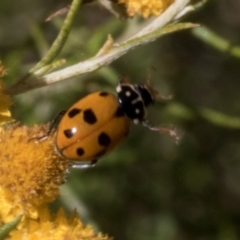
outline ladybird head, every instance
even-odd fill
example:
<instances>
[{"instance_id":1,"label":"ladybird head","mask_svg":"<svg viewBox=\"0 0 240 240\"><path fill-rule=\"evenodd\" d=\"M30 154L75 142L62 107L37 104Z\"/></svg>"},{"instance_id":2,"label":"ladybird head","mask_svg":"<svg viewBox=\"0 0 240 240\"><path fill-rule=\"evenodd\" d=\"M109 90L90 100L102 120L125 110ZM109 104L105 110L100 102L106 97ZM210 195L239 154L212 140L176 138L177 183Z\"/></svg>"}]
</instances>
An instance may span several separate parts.
<instances>
[{"instance_id":1,"label":"ladybird head","mask_svg":"<svg viewBox=\"0 0 240 240\"><path fill-rule=\"evenodd\" d=\"M146 118L147 114L147 106L154 103L157 98L160 98L164 100L171 99L172 97L171 95L166 97L167 96L160 95L158 91L153 88L150 79L150 74L147 79L146 83L131 84L128 78L119 77L118 82L116 89L118 95L118 99L121 106L126 115L136 124L140 124L149 129L153 131L156 131L163 134L167 134L175 139L177 143L179 140L179 135L173 130L169 128L160 127L156 127L151 125Z\"/></svg>"}]
</instances>

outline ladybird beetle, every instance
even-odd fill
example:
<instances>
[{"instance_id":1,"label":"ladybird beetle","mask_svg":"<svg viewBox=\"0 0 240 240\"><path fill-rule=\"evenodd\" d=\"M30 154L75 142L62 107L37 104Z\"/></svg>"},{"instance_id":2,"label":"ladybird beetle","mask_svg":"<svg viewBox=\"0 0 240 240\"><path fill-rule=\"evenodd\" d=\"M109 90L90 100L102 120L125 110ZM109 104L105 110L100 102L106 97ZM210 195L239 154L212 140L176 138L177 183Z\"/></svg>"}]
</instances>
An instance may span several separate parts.
<instances>
[{"instance_id":1,"label":"ladybird beetle","mask_svg":"<svg viewBox=\"0 0 240 240\"><path fill-rule=\"evenodd\" d=\"M86 96L77 102L66 111L62 111L53 121L46 135L36 139L41 140L47 138L61 116L61 119L58 125L55 138L55 146L58 153L65 158L70 160L72 163L72 167L81 168L94 166L98 159L112 150L117 147L120 143L128 134L131 122L124 112L121 106L119 105L118 100L113 94L106 92L96 92Z\"/></svg>"},{"instance_id":2,"label":"ladybird beetle","mask_svg":"<svg viewBox=\"0 0 240 240\"><path fill-rule=\"evenodd\" d=\"M68 159L79 161L90 161L94 163L100 157L114 149L127 135L129 131L130 122L120 105L118 103L117 99L113 94L105 92L97 92L88 95L76 103L65 113L58 126L55 143L57 149L60 154Z\"/></svg>"},{"instance_id":3,"label":"ladybird beetle","mask_svg":"<svg viewBox=\"0 0 240 240\"><path fill-rule=\"evenodd\" d=\"M147 112L146 108L151 104L153 104L156 98L169 99L169 97L161 96L157 91L153 89L148 81L146 84L131 84L124 78L120 77L116 88L118 99L113 94L105 92L96 92L88 95L74 104L69 110L60 112L58 116L53 121L45 136L34 139L42 140L49 136L59 118L61 118L55 134L55 146L58 153L65 158L72 162L72 167L82 168L87 167L94 166L98 159L111 151L118 146L123 139L127 136L130 128L131 121L136 124L141 124L151 130L166 134L178 140L176 132L168 128L151 126L147 120Z\"/></svg>"},{"instance_id":4,"label":"ladybird beetle","mask_svg":"<svg viewBox=\"0 0 240 240\"><path fill-rule=\"evenodd\" d=\"M157 131L161 133L166 134L174 138L177 143L179 141L179 137L177 133L173 130L168 128L151 126L146 118L147 116L147 108L150 104L154 104L156 98L160 98L164 100L172 99L172 96L164 96L159 94L151 85L149 79L145 84L141 83L136 84L132 84L125 78L119 76L118 83L116 89L118 97L119 103L122 107L126 115L132 120L134 124L141 124L146 127L153 131Z\"/></svg>"}]
</instances>

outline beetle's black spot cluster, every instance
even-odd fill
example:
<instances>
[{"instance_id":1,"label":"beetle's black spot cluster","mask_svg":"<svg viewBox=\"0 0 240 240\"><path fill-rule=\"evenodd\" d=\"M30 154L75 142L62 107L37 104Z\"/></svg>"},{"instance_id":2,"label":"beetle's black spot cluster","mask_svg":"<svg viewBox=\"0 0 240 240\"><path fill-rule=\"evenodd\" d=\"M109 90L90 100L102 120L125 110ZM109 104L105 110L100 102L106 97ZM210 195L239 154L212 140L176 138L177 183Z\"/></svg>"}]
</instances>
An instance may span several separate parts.
<instances>
[{"instance_id":1,"label":"beetle's black spot cluster","mask_svg":"<svg viewBox=\"0 0 240 240\"><path fill-rule=\"evenodd\" d=\"M98 152L92 157L97 158L98 158L102 156L107 152L107 148L111 143L111 138L106 133L102 132L98 137L98 141L99 145L103 146L105 148L103 149ZM85 153L84 149L80 147L79 146L76 150L76 152L79 157L83 157Z\"/></svg>"},{"instance_id":2,"label":"beetle's black spot cluster","mask_svg":"<svg viewBox=\"0 0 240 240\"><path fill-rule=\"evenodd\" d=\"M93 109L86 109L88 110L84 110L83 114L83 118L86 123L91 124L91 125L96 123L97 122L97 118L93 111L91 110Z\"/></svg>"},{"instance_id":3,"label":"beetle's black spot cluster","mask_svg":"<svg viewBox=\"0 0 240 240\"><path fill-rule=\"evenodd\" d=\"M77 115L81 112L81 109L75 108L71 109L68 113L68 117L71 118L75 117Z\"/></svg>"},{"instance_id":4,"label":"beetle's black spot cluster","mask_svg":"<svg viewBox=\"0 0 240 240\"><path fill-rule=\"evenodd\" d=\"M90 109L83 109L73 108L67 113L69 118L73 118L77 115L81 113L82 113L82 116L85 123L92 125L96 123L98 121L96 115L93 110L94 109L88 108ZM106 154L107 150L107 148L111 143L112 140L108 134L104 132L101 132L98 136L98 138L96 139L98 143L103 149L97 152L93 157L95 159L96 157L96 159ZM64 130L64 133L65 137L69 139L74 136L75 133L74 128L70 128L72 129L68 129ZM75 149L77 156L83 158L86 153L85 149L83 147L79 147ZM119 106L116 111L114 117L119 117L124 115L124 113L121 107ZM104 92L102 92L98 94L102 97L109 95L107 94L109 93Z\"/></svg>"},{"instance_id":5,"label":"beetle's black spot cluster","mask_svg":"<svg viewBox=\"0 0 240 240\"><path fill-rule=\"evenodd\" d=\"M119 106L116 111L114 115L114 116L118 118L119 117L121 117L125 115L124 111L121 106Z\"/></svg>"},{"instance_id":6,"label":"beetle's black spot cluster","mask_svg":"<svg viewBox=\"0 0 240 240\"><path fill-rule=\"evenodd\" d=\"M99 96L108 96L110 94L106 92L101 92L100 91Z\"/></svg>"},{"instance_id":7,"label":"beetle's black spot cluster","mask_svg":"<svg viewBox=\"0 0 240 240\"><path fill-rule=\"evenodd\" d=\"M111 139L108 134L107 134L103 132L99 135L98 139L98 143L102 146L107 147L110 145L111 141Z\"/></svg>"},{"instance_id":8,"label":"beetle's black spot cluster","mask_svg":"<svg viewBox=\"0 0 240 240\"><path fill-rule=\"evenodd\" d=\"M67 136L65 137L69 139L70 138L74 135L74 131L73 133L72 129L67 129L63 131L65 136Z\"/></svg>"},{"instance_id":9,"label":"beetle's black spot cluster","mask_svg":"<svg viewBox=\"0 0 240 240\"><path fill-rule=\"evenodd\" d=\"M83 148L80 147L76 149L77 155L81 157L82 156L83 156L85 152Z\"/></svg>"},{"instance_id":10,"label":"beetle's black spot cluster","mask_svg":"<svg viewBox=\"0 0 240 240\"><path fill-rule=\"evenodd\" d=\"M93 93L93 95L76 103L68 110L62 113L63 118L58 128L58 132L56 138L56 148L62 156L72 160L81 162L86 161L90 165L94 165L97 161L97 159L103 156L115 147L123 139L125 134L127 135L129 128L128 123L129 123L124 110L118 102L116 97L110 93L102 91L102 92ZM130 92L130 98L133 96ZM116 132L114 131L116 127Z\"/></svg>"}]
</instances>

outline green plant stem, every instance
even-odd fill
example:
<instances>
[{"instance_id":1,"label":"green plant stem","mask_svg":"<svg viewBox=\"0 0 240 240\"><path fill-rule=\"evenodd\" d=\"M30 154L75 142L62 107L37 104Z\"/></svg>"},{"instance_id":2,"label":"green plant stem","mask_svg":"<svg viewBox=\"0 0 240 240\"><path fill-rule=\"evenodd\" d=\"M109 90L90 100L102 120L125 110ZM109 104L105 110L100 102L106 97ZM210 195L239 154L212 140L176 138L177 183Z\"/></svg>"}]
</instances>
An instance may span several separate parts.
<instances>
[{"instance_id":1,"label":"green plant stem","mask_svg":"<svg viewBox=\"0 0 240 240\"><path fill-rule=\"evenodd\" d=\"M231 116L221 112L211 109L205 107L201 107L197 109L193 109L182 104L178 102L173 101L167 105L165 111L173 116L174 116L185 121L194 121L195 119L199 119L199 118L216 126L223 127L221 128L236 129L240 129L240 118L235 116Z\"/></svg>"},{"instance_id":2,"label":"green plant stem","mask_svg":"<svg viewBox=\"0 0 240 240\"><path fill-rule=\"evenodd\" d=\"M63 25L57 37L51 47L47 53L38 64L33 67L29 72L29 73L33 73L35 72L46 65L50 64L57 56L59 54L65 43L69 34L74 18L75 17L81 3L81 0L73 0L73 1L70 8L66 18L64 21Z\"/></svg>"},{"instance_id":3,"label":"green plant stem","mask_svg":"<svg viewBox=\"0 0 240 240\"><path fill-rule=\"evenodd\" d=\"M43 57L47 52L49 48L49 45L47 41L46 40L44 35L39 27L39 25L35 23L33 23L30 28L31 33L31 37L33 38L37 49L40 56Z\"/></svg>"},{"instance_id":4,"label":"green plant stem","mask_svg":"<svg viewBox=\"0 0 240 240\"><path fill-rule=\"evenodd\" d=\"M182 16L190 11L188 9L195 9L188 5L191 0L175 0L171 6L153 21L143 28L142 31L124 42L114 45L105 52L99 56L97 55L91 58L60 70L47 74L49 67L45 68L45 66L51 65L53 60L62 47L63 38L61 32L59 35L51 49L49 50L48 57L46 56L26 75L17 80L13 85L4 90L5 92L11 95L19 94L36 88L41 87L74 77L82 75L82 74L96 70L103 66L108 65L132 49L143 44L145 44L155 40L161 36L169 33L199 26L198 24L186 23L176 23L175 20L180 15ZM80 4L78 0L73 0L69 15L71 11L75 13L77 8L75 4ZM65 28L69 31L70 27L63 27L60 31L66 33ZM73 19L72 17L67 16L66 22L68 18ZM63 36L67 37L68 33ZM174 24L169 24L174 21Z\"/></svg>"},{"instance_id":5,"label":"green plant stem","mask_svg":"<svg viewBox=\"0 0 240 240\"><path fill-rule=\"evenodd\" d=\"M142 44L146 44L158 38L163 35L189 28L198 27L198 24L186 23L177 23L175 24L171 24L156 30L147 34L143 36L128 40L111 48L109 51L102 55L93 57L87 60L65 68L51 73L38 78L36 78L37 72L33 75L19 81L15 84L6 89L5 92L11 95L19 94L32 89L44 86L55 83L59 81L64 80L75 77L88 72L91 72L105 65L107 65L123 55L127 52Z\"/></svg>"},{"instance_id":6,"label":"green plant stem","mask_svg":"<svg viewBox=\"0 0 240 240\"><path fill-rule=\"evenodd\" d=\"M21 214L19 215L14 219L10 222L6 224L1 226L0 229L0 239L3 239L8 236L9 233L16 228L19 222L20 222L23 215L24 214Z\"/></svg>"},{"instance_id":7,"label":"green plant stem","mask_svg":"<svg viewBox=\"0 0 240 240\"><path fill-rule=\"evenodd\" d=\"M240 46L234 46L232 43L218 35L209 29L209 28L203 26L199 28L197 28L192 30L193 35L209 45L210 45L216 49L217 49L223 52L226 52L235 57L240 58Z\"/></svg>"}]
</instances>

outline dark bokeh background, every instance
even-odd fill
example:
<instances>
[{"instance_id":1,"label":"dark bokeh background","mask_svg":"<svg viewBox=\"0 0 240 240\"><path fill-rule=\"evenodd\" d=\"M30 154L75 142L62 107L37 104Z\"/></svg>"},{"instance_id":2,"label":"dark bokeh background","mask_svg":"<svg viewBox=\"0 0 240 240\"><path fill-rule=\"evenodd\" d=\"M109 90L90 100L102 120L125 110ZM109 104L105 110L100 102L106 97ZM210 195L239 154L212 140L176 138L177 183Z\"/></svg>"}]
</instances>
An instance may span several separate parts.
<instances>
[{"instance_id":1,"label":"dark bokeh background","mask_svg":"<svg viewBox=\"0 0 240 240\"><path fill-rule=\"evenodd\" d=\"M221 52L204 43L192 35L191 31L187 30L169 35L147 45L139 47L125 55L110 65L90 74L20 95L14 98L15 103L12 108L13 117L25 124L43 123L52 120L59 111L70 106L81 97L90 92L101 89L114 92L118 75L129 76L134 83L146 79L148 69L153 66L156 70L152 72L152 84L163 94L174 93L174 101L158 102L149 109L149 120L156 125L167 123L178 126L184 133L181 144L177 145L167 136L160 135L140 126L134 126L127 140L113 152L102 159L95 168L84 170L72 170L68 182L62 186L62 198L53 206L53 210L63 203L68 211L77 208L85 223L92 223L96 229L113 236L117 240L153 240L157 239L172 240L207 240L211 239L228 240L240 239L240 131L236 128L221 127L203 118L198 112L203 108L208 108L230 116L240 116L240 59L232 57L228 52ZM68 1L1 0L0 15L0 57L7 69L6 85L12 83L40 59L56 36L62 23L63 18L57 18L50 22L44 22L45 18L54 11L66 5ZM69 39L60 56L67 59L69 65L85 59L95 54L110 32L117 41L138 28L141 21L137 19L122 21L117 19L102 7L96 4L82 6ZM210 0L203 8L187 16L184 20L203 24L233 44L240 45L240 0Z\"/></svg>"}]
</instances>

